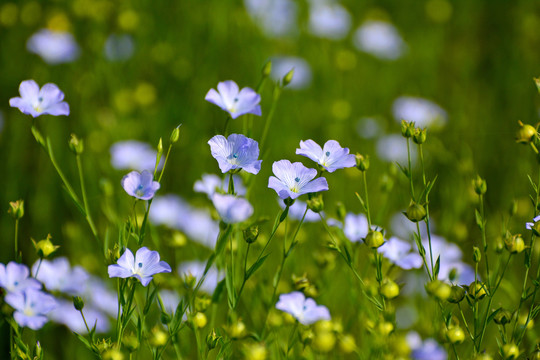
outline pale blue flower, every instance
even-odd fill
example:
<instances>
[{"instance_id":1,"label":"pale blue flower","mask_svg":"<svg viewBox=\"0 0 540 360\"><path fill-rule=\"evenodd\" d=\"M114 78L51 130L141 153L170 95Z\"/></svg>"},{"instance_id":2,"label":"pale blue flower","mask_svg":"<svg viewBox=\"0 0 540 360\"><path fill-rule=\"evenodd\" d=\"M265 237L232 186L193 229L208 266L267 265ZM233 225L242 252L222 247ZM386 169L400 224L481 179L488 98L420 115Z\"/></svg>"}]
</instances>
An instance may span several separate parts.
<instances>
[{"instance_id":1,"label":"pale blue flower","mask_svg":"<svg viewBox=\"0 0 540 360\"><path fill-rule=\"evenodd\" d=\"M376 250L381 254L390 261L403 269L408 270L414 268L421 268L423 264L423 261L420 255L413 250L412 245L408 242L400 239L396 237L392 237L387 241L380 247Z\"/></svg>"},{"instance_id":2,"label":"pale blue flower","mask_svg":"<svg viewBox=\"0 0 540 360\"><path fill-rule=\"evenodd\" d=\"M536 222L540 221L540 215L538 216L537 216L533 218L533 222L527 222L526 225L526 229L530 230L534 227Z\"/></svg>"},{"instance_id":3,"label":"pale blue flower","mask_svg":"<svg viewBox=\"0 0 540 360\"><path fill-rule=\"evenodd\" d=\"M149 144L133 140L122 141L117 142L111 146L110 150L111 158L111 163L114 168L120 170L136 170L140 172L144 170L154 171L156 161L157 153ZM162 168L164 160L163 157L158 165L158 169Z\"/></svg>"},{"instance_id":4,"label":"pale blue flower","mask_svg":"<svg viewBox=\"0 0 540 360\"><path fill-rule=\"evenodd\" d=\"M15 309L13 316L16 322L22 327L28 327L33 330L37 330L43 327L48 320L46 315L57 306L56 302L53 296L32 288L28 288L21 292L16 292L8 293L5 297L5 302Z\"/></svg>"},{"instance_id":5,"label":"pale blue flower","mask_svg":"<svg viewBox=\"0 0 540 360\"><path fill-rule=\"evenodd\" d=\"M102 279L95 276L90 276L89 280L86 281L84 290L81 296L85 302L85 313L86 311L86 305L94 309L99 312L103 312L112 317L116 317L118 309L118 297L116 291L113 291Z\"/></svg>"},{"instance_id":6,"label":"pale blue flower","mask_svg":"<svg viewBox=\"0 0 540 360\"><path fill-rule=\"evenodd\" d=\"M197 180L194 185L194 191L207 194L210 199L211 199L214 193L226 193L228 190L229 180L229 176L227 176L223 179L216 175L212 174L203 174L201 180ZM242 182L242 178L237 175L233 175L233 182L236 195L243 196L246 194L246 189Z\"/></svg>"},{"instance_id":7,"label":"pale blue flower","mask_svg":"<svg viewBox=\"0 0 540 360\"><path fill-rule=\"evenodd\" d=\"M340 40L346 37L351 25L351 14L341 5L336 3L332 4L323 2L322 3L316 2L310 7L309 24L309 29L312 34L319 37L327 38L333 40Z\"/></svg>"},{"instance_id":8,"label":"pale blue flower","mask_svg":"<svg viewBox=\"0 0 540 360\"><path fill-rule=\"evenodd\" d=\"M433 339L429 338L424 341L423 342L421 338L416 332L412 331L407 334L406 339L407 342L412 351L411 358L415 360L446 360L448 356L444 348L440 345Z\"/></svg>"},{"instance_id":9,"label":"pale blue flower","mask_svg":"<svg viewBox=\"0 0 540 360\"><path fill-rule=\"evenodd\" d=\"M329 320L331 319L329 311L324 305L317 305L313 299L309 298L306 299L302 292L295 291L288 294L284 294L280 295L279 300L276 304L277 309L288 313L297 319L301 324L310 325L320 320Z\"/></svg>"},{"instance_id":10,"label":"pale blue flower","mask_svg":"<svg viewBox=\"0 0 540 360\"><path fill-rule=\"evenodd\" d=\"M307 140L305 141L300 141L300 148L296 150L296 154L306 156L323 167L329 172L333 172L338 169L352 167L356 166L356 160L355 155L349 153L349 148L342 148L337 141L333 140L327 141L322 149L314 140Z\"/></svg>"},{"instance_id":11,"label":"pale blue flower","mask_svg":"<svg viewBox=\"0 0 540 360\"><path fill-rule=\"evenodd\" d=\"M272 169L275 176L270 176L268 186L276 191L280 198L284 199L289 198L295 199L301 195L311 193L328 190L328 183L324 177L320 177L314 180L313 180L317 175L317 170L308 168L299 162L292 163L287 160L281 160L273 163Z\"/></svg>"},{"instance_id":12,"label":"pale blue flower","mask_svg":"<svg viewBox=\"0 0 540 360\"><path fill-rule=\"evenodd\" d=\"M133 171L123 177L121 181L122 186L127 194L141 200L149 200L153 198L156 192L160 187L159 182L153 180L153 174L145 170L141 173L137 172L138 171Z\"/></svg>"},{"instance_id":13,"label":"pale blue flower","mask_svg":"<svg viewBox=\"0 0 540 360\"><path fill-rule=\"evenodd\" d=\"M164 307L163 311L170 315L175 314L177 308L180 302L180 297L176 291L164 289L159 291L159 294L161 298Z\"/></svg>"},{"instance_id":14,"label":"pale blue flower","mask_svg":"<svg viewBox=\"0 0 540 360\"><path fill-rule=\"evenodd\" d=\"M66 32L52 31L46 29L42 29L30 38L27 43L27 48L29 51L38 55L46 62L53 65L56 64L71 62L78 58L79 54L79 48L72 34Z\"/></svg>"},{"instance_id":15,"label":"pale blue flower","mask_svg":"<svg viewBox=\"0 0 540 360\"><path fill-rule=\"evenodd\" d=\"M469 265L462 261L462 251L456 244L448 242L442 237L435 235L431 235L431 248L433 252L433 262L435 263L438 257L440 256L440 266L438 278L441 280L449 281L450 272L454 269L456 272L456 282L459 284L469 284L475 280L475 276L474 269ZM426 258L429 265L431 260L429 241L427 238L422 239L422 243L426 251Z\"/></svg>"},{"instance_id":16,"label":"pale blue flower","mask_svg":"<svg viewBox=\"0 0 540 360\"><path fill-rule=\"evenodd\" d=\"M48 291L57 291L72 295L80 295L84 292L89 276L85 269L79 266L71 267L69 261L66 257L58 257L51 261L47 260L42 260L40 265L40 260L36 261L32 267L32 273L35 278L43 283Z\"/></svg>"},{"instance_id":17,"label":"pale blue flower","mask_svg":"<svg viewBox=\"0 0 540 360\"><path fill-rule=\"evenodd\" d=\"M252 206L246 199L237 197L233 195L227 195L215 193L212 198L213 203L221 219L224 223L231 224L242 222L248 219L252 215L254 210Z\"/></svg>"},{"instance_id":18,"label":"pale blue flower","mask_svg":"<svg viewBox=\"0 0 540 360\"><path fill-rule=\"evenodd\" d=\"M56 298L57 307L46 315L50 320L56 323L64 325L74 332L81 334L85 334L88 332L85 324L79 311L75 309L72 301ZM107 333L110 329L110 321L107 315L97 310L85 302L84 311L84 315L89 327L93 328L95 324L96 333Z\"/></svg>"},{"instance_id":19,"label":"pale blue flower","mask_svg":"<svg viewBox=\"0 0 540 360\"><path fill-rule=\"evenodd\" d=\"M204 272L206 264L202 262L198 261L189 261L181 263L178 267L178 274L183 278L186 276L190 275L196 278L197 282L200 280ZM216 267L212 266L208 271L204 280L201 285L200 290L201 290L209 294L212 294L216 288L219 282L224 278L224 274L218 271Z\"/></svg>"},{"instance_id":20,"label":"pale blue flower","mask_svg":"<svg viewBox=\"0 0 540 360\"><path fill-rule=\"evenodd\" d=\"M69 105L63 101L64 97L64 93L59 89L57 85L50 83L45 84L41 89L37 83L33 80L26 80L20 83L19 90L21 97L10 98L9 102L10 106L18 108L22 113L30 115L34 118L38 116L47 114L56 116L63 115L69 115L70 112Z\"/></svg>"},{"instance_id":21,"label":"pale blue flower","mask_svg":"<svg viewBox=\"0 0 540 360\"><path fill-rule=\"evenodd\" d=\"M261 109L259 104L261 97L253 89L246 87L240 90L237 84L233 80L218 83L218 92L214 89L209 90L205 97L206 100L218 106L229 113L232 118L234 119L242 115L250 113L256 115L261 116Z\"/></svg>"},{"instance_id":22,"label":"pale blue flower","mask_svg":"<svg viewBox=\"0 0 540 360\"><path fill-rule=\"evenodd\" d=\"M29 277L30 272L27 266L23 264L19 264L13 261L6 264L8 265L0 264L0 287L4 288L8 292L19 292L24 290L28 288L41 289L42 285L38 280Z\"/></svg>"},{"instance_id":23,"label":"pale blue flower","mask_svg":"<svg viewBox=\"0 0 540 360\"><path fill-rule=\"evenodd\" d=\"M362 51L370 54L382 60L395 60L402 56L406 48L405 44L396 28L392 24L382 21L377 21L369 20L362 24L360 28L357 29L354 35L353 42L356 48Z\"/></svg>"},{"instance_id":24,"label":"pale blue flower","mask_svg":"<svg viewBox=\"0 0 540 360\"><path fill-rule=\"evenodd\" d=\"M212 155L218 162L221 171L225 173L231 170L242 169L249 173L256 174L260 171L262 160L258 160L259 150L257 141L240 134L230 134L227 139L221 135L216 135L207 142L210 146Z\"/></svg>"},{"instance_id":25,"label":"pale blue flower","mask_svg":"<svg viewBox=\"0 0 540 360\"><path fill-rule=\"evenodd\" d=\"M352 242L357 242L363 240L367 235L369 230L367 217L363 214L358 214L348 213L344 220L344 233L347 238Z\"/></svg>"},{"instance_id":26,"label":"pale blue flower","mask_svg":"<svg viewBox=\"0 0 540 360\"><path fill-rule=\"evenodd\" d=\"M171 272L170 266L164 261L160 261L160 257L158 251L151 251L145 247L141 247L134 256L130 249L126 249L123 255L118 259L117 264L109 265L108 268L108 273L110 278L115 277L126 278L131 277L135 277L141 282L143 286L147 286L152 279L152 276L158 273Z\"/></svg>"},{"instance_id":27,"label":"pale blue flower","mask_svg":"<svg viewBox=\"0 0 540 360\"><path fill-rule=\"evenodd\" d=\"M379 138L376 145L377 155L382 159L389 162L397 162L401 164L407 164L408 160L407 144L406 141L401 134L389 134L391 135L386 135ZM417 151L415 146L410 146L411 157L411 161L413 165L416 163L417 157Z\"/></svg>"},{"instance_id":28,"label":"pale blue flower","mask_svg":"<svg viewBox=\"0 0 540 360\"><path fill-rule=\"evenodd\" d=\"M280 37L296 33L298 12L296 3L291 0L244 0L245 6L248 13L254 21L261 29L266 36L271 37Z\"/></svg>"},{"instance_id":29,"label":"pale blue flower","mask_svg":"<svg viewBox=\"0 0 540 360\"><path fill-rule=\"evenodd\" d=\"M416 127L422 128L429 127L441 127L447 122L447 113L438 105L433 102L423 98L407 96L402 96L395 100L392 106L393 115L395 120L400 123L403 119L408 122L414 122Z\"/></svg>"}]
</instances>

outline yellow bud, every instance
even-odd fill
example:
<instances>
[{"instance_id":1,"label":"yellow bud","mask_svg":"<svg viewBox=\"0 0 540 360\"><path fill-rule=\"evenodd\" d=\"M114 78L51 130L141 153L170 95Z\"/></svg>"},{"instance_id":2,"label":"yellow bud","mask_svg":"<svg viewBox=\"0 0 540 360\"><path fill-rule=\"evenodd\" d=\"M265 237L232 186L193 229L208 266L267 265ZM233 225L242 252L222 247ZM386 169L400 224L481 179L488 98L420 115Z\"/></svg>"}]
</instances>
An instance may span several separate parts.
<instances>
[{"instance_id":1,"label":"yellow bud","mask_svg":"<svg viewBox=\"0 0 540 360\"><path fill-rule=\"evenodd\" d=\"M186 245L187 243L187 237L182 233L177 231L172 234L172 238L169 244L170 246L175 247L182 247Z\"/></svg>"},{"instance_id":2,"label":"yellow bud","mask_svg":"<svg viewBox=\"0 0 540 360\"><path fill-rule=\"evenodd\" d=\"M400 291L400 289L398 285L393 281L389 280L386 280L381 287L380 291L383 296L387 299L392 299L398 296Z\"/></svg>"},{"instance_id":3,"label":"yellow bud","mask_svg":"<svg viewBox=\"0 0 540 360\"><path fill-rule=\"evenodd\" d=\"M415 131L413 135L413 141L417 144L421 144L425 142L427 137L427 129L423 129L415 128Z\"/></svg>"},{"instance_id":4,"label":"yellow bud","mask_svg":"<svg viewBox=\"0 0 540 360\"><path fill-rule=\"evenodd\" d=\"M510 253L515 254L523 252L525 248L525 243L523 238L521 234L517 234L510 237L505 238L505 247Z\"/></svg>"},{"instance_id":5,"label":"yellow bud","mask_svg":"<svg viewBox=\"0 0 540 360\"><path fill-rule=\"evenodd\" d=\"M118 24L123 30L127 30L127 31L136 29L139 23L139 18L136 12L132 10L128 10L123 12L118 16Z\"/></svg>"},{"instance_id":6,"label":"yellow bud","mask_svg":"<svg viewBox=\"0 0 540 360\"><path fill-rule=\"evenodd\" d=\"M238 320L238 321L232 324L228 327L228 332L230 337L234 339L237 339L242 338L246 336L246 328L244 323L240 320Z\"/></svg>"},{"instance_id":7,"label":"yellow bud","mask_svg":"<svg viewBox=\"0 0 540 360\"><path fill-rule=\"evenodd\" d=\"M193 323L196 327L201 328L205 327L207 323L207 318L205 314L200 312L197 312L193 317Z\"/></svg>"},{"instance_id":8,"label":"yellow bud","mask_svg":"<svg viewBox=\"0 0 540 360\"><path fill-rule=\"evenodd\" d=\"M444 282L438 280L434 280L426 285L426 291L437 299L443 301L447 300L451 295L452 294L452 290L451 286Z\"/></svg>"},{"instance_id":9,"label":"yellow bud","mask_svg":"<svg viewBox=\"0 0 540 360\"><path fill-rule=\"evenodd\" d=\"M493 357L486 353L482 353L484 354L480 354L475 357L474 360L493 360Z\"/></svg>"},{"instance_id":10,"label":"yellow bud","mask_svg":"<svg viewBox=\"0 0 540 360\"><path fill-rule=\"evenodd\" d=\"M322 332L317 332L313 341L313 348L321 352L327 352L331 351L334 347L336 342L336 339L335 334L329 331L324 331Z\"/></svg>"},{"instance_id":11,"label":"yellow bud","mask_svg":"<svg viewBox=\"0 0 540 360\"><path fill-rule=\"evenodd\" d=\"M345 335L343 335L339 340L339 347L341 351L347 354L354 352L357 348L355 340L353 336L349 334Z\"/></svg>"},{"instance_id":12,"label":"yellow bud","mask_svg":"<svg viewBox=\"0 0 540 360\"><path fill-rule=\"evenodd\" d=\"M124 335L122 342L124 346L130 353L135 351L139 348L140 344L136 335L132 333L130 334Z\"/></svg>"},{"instance_id":13,"label":"yellow bud","mask_svg":"<svg viewBox=\"0 0 540 360\"><path fill-rule=\"evenodd\" d=\"M474 282L469 285L468 290L468 295L473 299L479 300L483 299L486 295L485 285L480 282Z\"/></svg>"},{"instance_id":14,"label":"yellow bud","mask_svg":"<svg viewBox=\"0 0 540 360\"><path fill-rule=\"evenodd\" d=\"M117 349L109 349L104 352L101 357L104 360L122 360L125 358L124 357L121 351Z\"/></svg>"},{"instance_id":15,"label":"yellow bud","mask_svg":"<svg viewBox=\"0 0 540 360\"><path fill-rule=\"evenodd\" d=\"M164 331L158 327L154 327L152 330L151 335L149 339L150 344L155 347L159 347L163 346L167 344L168 338L168 334Z\"/></svg>"},{"instance_id":16,"label":"yellow bud","mask_svg":"<svg viewBox=\"0 0 540 360\"><path fill-rule=\"evenodd\" d=\"M375 249L383 245L384 243L384 238L383 234L379 231L376 231L370 230L364 241L367 246L373 249Z\"/></svg>"},{"instance_id":17,"label":"yellow bud","mask_svg":"<svg viewBox=\"0 0 540 360\"><path fill-rule=\"evenodd\" d=\"M60 246L53 245L51 241L50 242L51 236L52 235L48 234L46 239L40 241L36 243L32 238L33 243L37 253L40 258L45 258L49 256L59 248Z\"/></svg>"},{"instance_id":18,"label":"yellow bud","mask_svg":"<svg viewBox=\"0 0 540 360\"><path fill-rule=\"evenodd\" d=\"M446 333L446 337L450 343L455 344L460 344L464 341L465 337L465 333L464 332L460 327L454 326L447 329Z\"/></svg>"},{"instance_id":19,"label":"yellow bud","mask_svg":"<svg viewBox=\"0 0 540 360\"><path fill-rule=\"evenodd\" d=\"M518 358L520 352L518 347L514 344L513 343L509 343L504 345L502 350L504 359L507 360L513 360Z\"/></svg>"},{"instance_id":20,"label":"yellow bud","mask_svg":"<svg viewBox=\"0 0 540 360\"><path fill-rule=\"evenodd\" d=\"M244 352L245 359L254 360L265 360L267 357L268 352L264 344L265 343L251 343L253 344L249 344L245 345Z\"/></svg>"},{"instance_id":21,"label":"yellow bud","mask_svg":"<svg viewBox=\"0 0 540 360\"><path fill-rule=\"evenodd\" d=\"M465 291L462 287L455 285L454 284L451 288L451 293L449 297L447 298L448 302L453 303L457 303L461 302L464 298L466 292Z\"/></svg>"},{"instance_id":22,"label":"yellow bud","mask_svg":"<svg viewBox=\"0 0 540 360\"><path fill-rule=\"evenodd\" d=\"M263 66L262 73L263 78L267 78L270 74L271 73L272 65L271 61L269 61Z\"/></svg>"},{"instance_id":23,"label":"yellow bud","mask_svg":"<svg viewBox=\"0 0 540 360\"><path fill-rule=\"evenodd\" d=\"M18 201L10 202L9 205L8 213L10 213L14 219L21 219L24 215L24 201L22 200L16 200Z\"/></svg>"},{"instance_id":24,"label":"yellow bud","mask_svg":"<svg viewBox=\"0 0 540 360\"><path fill-rule=\"evenodd\" d=\"M284 76L282 80L283 86L285 86L289 84L292 80L294 75L294 68L293 68Z\"/></svg>"},{"instance_id":25,"label":"yellow bud","mask_svg":"<svg viewBox=\"0 0 540 360\"><path fill-rule=\"evenodd\" d=\"M171 143L176 143L178 141L180 133L180 128L181 124L180 123L172 132L170 138Z\"/></svg>"},{"instance_id":26,"label":"yellow bud","mask_svg":"<svg viewBox=\"0 0 540 360\"><path fill-rule=\"evenodd\" d=\"M390 322L386 322L386 321L378 324L377 329L378 333L382 336L385 337L389 335L394 329L394 325Z\"/></svg>"},{"instance_id":27,"label":"yellow bud","mask_svg":"<svg viewBox=\"0 0 540 360\"><path fill-rule=\"evenodd\" d=\"M521 143L527 144L534 140L534 138L539 135L538 134L537 130L532 126L527 124L524 124L520 121L518 121L520 127L516 135L516 142Z\"/></svg>"},{"instance_id":28,"label":"yellow bud","mask_svg":"<svg viewBox=\"0 0 540 360\"><path fill-rule=\"evenodd\" d=\"M274 311L271 311L268 316L268 324L272 327L276 328L279 327L283 324L283 320L282 316L278 313Z\"/></svg>"}]
</instances>

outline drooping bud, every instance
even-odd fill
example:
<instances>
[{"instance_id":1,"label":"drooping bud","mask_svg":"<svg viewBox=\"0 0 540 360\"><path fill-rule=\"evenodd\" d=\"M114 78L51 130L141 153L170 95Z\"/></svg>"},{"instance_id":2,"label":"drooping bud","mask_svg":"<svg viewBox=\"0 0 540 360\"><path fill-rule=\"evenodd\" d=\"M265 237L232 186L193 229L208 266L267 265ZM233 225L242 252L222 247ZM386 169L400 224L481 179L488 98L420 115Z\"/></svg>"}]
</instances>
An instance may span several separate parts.
<instances>
[{"instance_id":1,"label":"drooping bud","mask_svg":"<svg viewBox=\"0 0 540 360\"><path fill-rule=\"evenodd\" d=\"M17 220L22 218L24 215L24 201L22 200L16 200L18 201L10 202L9 205L8 213L11 214L13 218Z\"/></svg>"},{"instance_id":2,"label":"drooping bud","mask_svg":"<svg viewBox=\"0 0 540 360\"><path fill-rule=\"evenodd\" d=\"M71 137L69 141L69 147L72 152L77 155L79 155L83 153L84 147L82 139L79 139L75 134L71 134Z\"/></svg>"},{"instance_id":3,"label":"drooping bud","mask_svg":"<svg viewBox=\"0 0 540 360\"><path fill-rule=\"evenodd\" d=\"M170 142L174 144L175 143L178 141L180 133L180 126L183 124L180 124L174 129L173 130L170 137Z\"/></svg>"},{"instance_id":4,"label":"drooping bud","mask_svg":"<svg viewBox=\"0 0 540 360\"><path fill-rule=\"evenodd\" d=\"M243 237L246 242L246 243L250 244L254 243L257 239L259 235L259 227L255 225L254 225L243 231Z\"/></svg>"},{"instance_id":5,"label":"drooping bud","mask_svg":"<svg viewBox=\"0 0 540 360\"><path fill-rule=\"evenodd\" d=\"M457 303L461 302L464 298L466 293L464 289L462 287L455 285L454 284L451 288L451 292L449 297L447 299L448 302L453 303Z\"/></svg>"},{"instance_id":6,"label":"drooping bud","mask_svg":"<svg viewBox=\"0 0 540 360\"><path fill-rule=\"evenodd\" d=\"M505 309L501 308L498 312L493 319L496 324L503 325L507 324L511 321L513 314L509 311Z\"/></svg>"},{"instance_id":7,"label":"drooping bud","mask_svg":"<svg viewBox=\"0 0 540 360\"><path fill-rule=\"evenodd\" d=\"M415 128L415 131L413 135L413 141L417 144L422 144L426 141L427 135L427 129L425 129Z\"/></svg>"},{"instance_id":8,"label":"drooping bud","mask_svg":"<svg viewBox=\"0 0 540 360\"><path fill-rule=\"evenodd\" d=\"M516 134L516 142L525 144L529 143L535 139L538 135L538 131L532 126L528 124L524 124L520 121L518 121L520 127Z\"/></svg>"},{"instance_id":9,"label":"drooping bud","mask_svg":"<svg viewBox=\"0 0 540 360\"><path fill-rule=\"evenodd\" d=\"M373 249L376 249L383 245L385 241L384 242L384 238L383 234L379 231L376 231L370 230L364 240L365 244L369 247Z\"/></svg>"},{"instance_id":10,"label":"drooping bud","mask_svg":"<svg viewBox=\"0 0 540 360\"><path fill-rule=\"evenodd\" d=\"M487 185L485 180L483 179L478 175L477 176L472 182L474 190L475 190L476 194L481 195L485 194L487 190Z\"/></svg>"},{"instance_id":11,"label":"drooping bud","mask_svg":"<svg viewBox=\"0 0 540 360\"><path fill-rule=\"evenodd\" d=\"M32 241L37 253L40 258L45 258L49 256L59 248L61 246L53 245L53 244L50 239L52 238L50 234L48 234L46 239L36 242L36 241L32 239Z\"/></svg>"},{"instance_id":12,"label":"drooping bud","mask_svg":"<svg viewBox=\"0 0 540 360\"><path fill-rule=\"evenodd\" d=\"M76 310L79 311L83 310L85 304L82 298L78 296L74 296L73 299L73 303Z\"/></svg>"},{"instance_id":13,"label":"drooping bud","mask_svg":"<svg viewBox=\"0 0 540 360\"><path fill-rule=\"evenodd\" d=\"M401 123L401 132L403 137L408 138L412 137L414 134L415 130L414 123L412 122L407 122L404 120L402 120Z\"/></svg>"},{"instance_id":14,"label":"drooping bud","mask_svg":"<svg viewBox=\"0 0 540 360\"><path fill-rule=\"evenodd\" d=\"M369 155L368 157L366 154L366 156L357 153L355 156L356 156L356 166L359 170L363 172L368 170L370 165Z\"/></svg>"},{"instance_id":15,"label":"drooping bud","mask_svg":"<svg viewBox=\"0 0 540 360\"><path fill-rule=\"evenodd\" d=\"M320 213L324 208L324 203L323 201L322 194L318 194L311 197L307 200L307 205L310 210L316 213Z\"/></svg>"},{"instance_id":16,"label":"drooping bud","mask_svg":"<svg viewBox=\"0 0 540 360\"><path fill-rule=\"evenodd\" d=\"M416 223L421 221L425 218L427 214L426 209L422 205L415 202L411 202L405 213L406 217L411 221Z\"/></svg>"},{"instance_id":17,"label":"drooping bud","mask_svg":"<svg viewBox=\"0 0 540 360\"><path fill-rule=\"evenodd\" d=\"M475 246L473 248L473 260L475 263L479 263L481 260L481 252L479 248Z\"/></svg>"},{"instance_id":18,"label":"drooping bud","mask_svg":"<svg viewBox=\"0 0 540 360\"><path fill-rule=\"evenodd\" d=\"M283 77L282 81L283 87L287 86L292 80L294 75L294 68L293 68Z\"/></svg>"}]
</instances>

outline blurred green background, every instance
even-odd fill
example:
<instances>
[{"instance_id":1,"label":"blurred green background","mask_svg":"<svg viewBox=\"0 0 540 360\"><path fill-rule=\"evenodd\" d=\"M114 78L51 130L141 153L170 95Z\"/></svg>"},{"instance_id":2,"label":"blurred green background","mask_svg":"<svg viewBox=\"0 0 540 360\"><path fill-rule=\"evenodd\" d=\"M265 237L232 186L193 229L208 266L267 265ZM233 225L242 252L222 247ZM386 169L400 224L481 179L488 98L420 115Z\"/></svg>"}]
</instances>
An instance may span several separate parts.
<instances>
[{"instance_id":1,"label":"blurred green background","mask_svg":"<svg viewBox=\"0 0 540 360\"><path fill-rule=\"evenodd\" d=\"M399 134L400 128L392 113L392 104L399 96L417 96L433 101L447 112L446 125L428 130L426 149L429 178L438 174L430 208L439 235L467 245L481 236L474 223L474 197L469 182L478 173L488 181L487 214L493 219L487 232L491 241L501 232L498 222L516 198L520 207L514 226L518 233L533 212L527 198L530 188L526 174L536 178L537 165L529 150L513 141L518 120L534 125L538 122L540 100L532 78L540 75L540 3L534 1L470 0L340 1L350 15L351 26L342 40L319 38L310 32L309 13L315 1L293 1L295 14L290 31L270 37L260 26L261 22L248 13L245 2L216 0L149 1L61 0L4 2L0 3L0 110L4 118L0 137L0 196L1 262L6 263L12 258L13 221L7 213L9 200L25 199L26 213L20 228L20 242L28 264L35 260L29 238L40 239L51 233L61 255L68 255L73 263L83 263L88 270L105 275L105 265L87 254L98 249L83 219L64 191L45 153L35 142L30 131L31 118L8 106L9 98L17 96L19 83L32 78L40 85L52 81L62 89L71 108L70 117L42 116L34 120L37 127L51 139L57 159L69 179L78 188L76 161L67 146L70 133L75 133L85 141L83 159L91 209L102 234L109 221L101 213L104 188L112 185L115 208L120 220L128 214L132 202L120 188L120 180L126 172L112 169L109 148L116 141L134 139L156 146L160 137L167 140L172 129L182 122L180 142L173 150L159 193L176 193L199 204L208 204L191 190L202 173L218 173L217 162L211 157L207 141L222 129L226 113L203 99L207 91L221 81L233 79L242 87L257 87L264 63L277 56L302 57L311 67L311 82L304 89L285 89L279 102L269 135L261 173L257 177L253 201L257 214L273 216L278 208L274 192L266 187L273 160L307 161L294 154L300 140L313 139L321 144L335 138L343 146L370 156L372 166L368 174L371 202L379 224L386 226L391 215L409 205L405 178L377 155L377 140L385 134ZM352 42L357 28L369 19L393 23L407 47L397 60L384 60L357 49ZM81 51L74 62L52 65L27 50L27 40L41 28L72 33ZM333 214L336 201L343 201L350 211L361 212L353 193L362 189L360 174L353 169L328 175L331 190L325 197L328 213ZM104 54L105 43L110 34L129 34L134 50L131 58L111 62ZM262 90L262 118L255 117L253 137L259 141L272 96L273 83L268 80ZM367 140L359 130L362 118L377 118L379 134ZM380 186L384 173L396 181L393 190L385 196ZM230 132L242 132L242 118L230 122Z\"/></svg>"}]
</instances>

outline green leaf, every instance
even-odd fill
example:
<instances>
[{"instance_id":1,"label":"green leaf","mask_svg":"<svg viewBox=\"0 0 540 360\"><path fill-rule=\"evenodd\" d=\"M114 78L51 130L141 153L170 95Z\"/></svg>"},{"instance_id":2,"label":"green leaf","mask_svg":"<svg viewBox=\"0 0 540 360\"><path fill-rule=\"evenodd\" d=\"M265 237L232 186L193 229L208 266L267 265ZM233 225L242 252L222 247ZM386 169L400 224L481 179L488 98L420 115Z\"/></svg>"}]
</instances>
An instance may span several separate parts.
<instances>
[{"instance_id":1,"label":"green leaf","mask_svg":"<svg viewBox=\"0 0 540 360\"><path fill-rule=\"evenodd\" d=\"M270 254L266 254L259 259L252 265L251 266L246 273L246 280L250 278L255 271L256 271L262 266L266 259Z\"/></svg>"},{"instance_id":2,"label":"green leaf","mask_svg":"<svg viewBox=\"0 0 540 360\"><path fill-rule=\"evenodd\" d=\"M89 349L92 351L94 351L93 347L92 346L88 340L83 336L75 332L73 332L78 339Z\"/></svg>"},{"instance_id":3,"label":"green leaf","mask_svg":"<svg viewBox=\"0 0 540 360\"><path fill-rule=\"evenodd\" d=\"M476 208L475 210L475 217L477 226L481 229L483 229L483 220L482 216Z\"/></svg>"},{"instance_id":4,"label":"green leaf","mask_svg":"<svg viewBox=\"0 0 540 360\"><path fill-rule=\"evenodd\" d=\"M537 186L529 175L527 175L527 176L532 187L534 191L534 192L538 192L538 190Z\"/></svg>"},{"instance_id":5,"label":"green leaf","mask_svg":"<svg viewBox=\"0 0 540 360\"><path fill-rule=\"evenodd\" d=\"M499 311L501 311L501 308L498 308L498 309L492 312L488 317L486 322L486 326L492 321Z\"/></svg>"},{"instance_id":6,"label":"green leaf","mask_svg":"<svg viewBox=\"0 0 540 360\"><path fill-rule=\"evenodd\" d=\"M355 194L364 210L365 211L367 212L367 208L365 203L360 195L356 192Z\"/></svg>"},{"instance_id":7,"label":"green leaf","mask_svg":"<svg viewBox=\"0 0 540 360\"><path fill-rule=\"evenodd\" d=\"M437 258L433 271L433 277L436 278L437 278L439 273L440 267L440 254Z\"/></svg>"},{"instance_id":8,"label":"green leaf","mask_svg":"<svg viewBox=\"0 0 540 360\"><path fill-rule=\"evenodd\" d=\"M223 290L225 286L225 279L224 279L220 281L216 287L212 296L212 302L216 304L220 302L221 296L223 292Z\"/></svg>"},{"instance_id":9,"label":"green leaf","mask_svg":"<svg viewBox=\"0 0 540 360\"><path fill-rule=\"evenodd\" d=\"M404 174L407 178L410 178L410 174L407 168L403 167L402 165L397 162L395 162L395 163Z\"/></svg>"}]
</instances>

